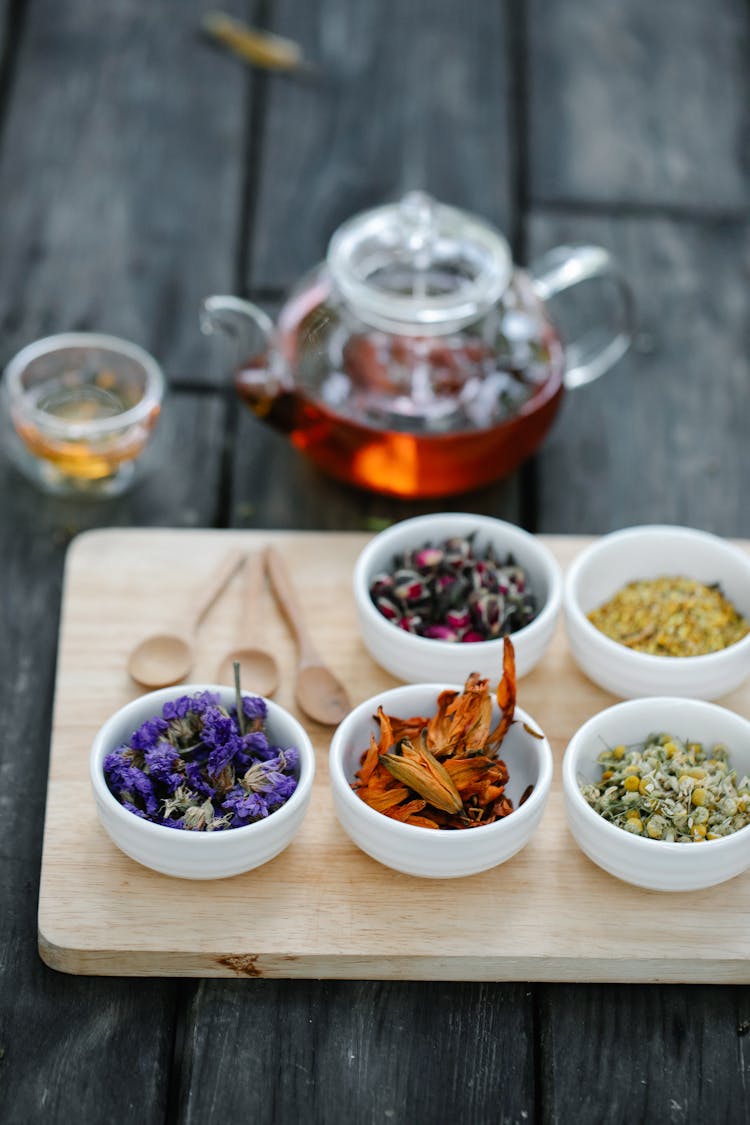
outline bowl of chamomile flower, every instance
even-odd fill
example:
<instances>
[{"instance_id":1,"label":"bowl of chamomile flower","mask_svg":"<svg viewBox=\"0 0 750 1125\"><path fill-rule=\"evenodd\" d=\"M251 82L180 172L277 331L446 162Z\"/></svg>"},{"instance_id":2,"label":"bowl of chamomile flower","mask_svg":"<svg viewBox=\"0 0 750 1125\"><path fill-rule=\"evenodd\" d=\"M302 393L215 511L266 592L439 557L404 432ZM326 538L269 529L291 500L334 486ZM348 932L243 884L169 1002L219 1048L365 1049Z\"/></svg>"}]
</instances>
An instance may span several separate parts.
<instances>
[{"instance_id":1,"label":"bowl of chamomile flower","mask_svg":"<svg viewBox=\"0 0 750 1125\"><path fill-rule=\"evenodd\" d=\"M653 696L620 703L590 718L572 737L563 760L563 787L568 825L579 847L596 865L625 882L656 891L696 891L729 880L750 867L750 722L740 715L707 701Z\"/></svg>"}]
</instances>

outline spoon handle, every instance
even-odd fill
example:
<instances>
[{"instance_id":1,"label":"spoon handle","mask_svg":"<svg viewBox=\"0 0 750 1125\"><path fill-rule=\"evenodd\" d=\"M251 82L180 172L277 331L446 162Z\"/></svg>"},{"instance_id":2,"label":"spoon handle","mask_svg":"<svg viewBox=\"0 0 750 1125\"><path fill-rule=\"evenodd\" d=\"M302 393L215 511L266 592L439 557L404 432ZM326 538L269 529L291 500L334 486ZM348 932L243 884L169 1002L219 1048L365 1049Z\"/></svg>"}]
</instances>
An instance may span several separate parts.
<instances>
[{"instance_id":1,"label":"spoon handle","mask_svg":"<svg viewBox=\"0 0 750 1125\"><path fill-rule=\"evenodd\" d=\"M226 557L210 578L208 584L201 588L195 603L190 610L191 629L194 631L219 595L239 568L244 560L244 554L239 550L233 550Z\"/></svg>"},{"instance_id":2,"label":"spoon handle","mask_svg":"<svg viewBox=\"0 0 750 1125\"><path fill-rule=\"evenodd\" d=\"M265 552L265 560L266 570L274 593L282 611L297 641L299 648L299 665L323 663L305 623L302 608L285 563L281 555L276 548L269 546Z\"/></svg>"},{"instance_id":3,"label":"spoon handle","mask_svg":"<svg viewBox=\"0 0 750 1125\"><path fill-rule=\"evenodd\" d=\"M262 551L255 551L246 556L245 565L244 586L241 617L242 633L241 639L244 643L252 636L257 643L260 632L260 608L264 560Z\"/></svg>"}]
</instances>

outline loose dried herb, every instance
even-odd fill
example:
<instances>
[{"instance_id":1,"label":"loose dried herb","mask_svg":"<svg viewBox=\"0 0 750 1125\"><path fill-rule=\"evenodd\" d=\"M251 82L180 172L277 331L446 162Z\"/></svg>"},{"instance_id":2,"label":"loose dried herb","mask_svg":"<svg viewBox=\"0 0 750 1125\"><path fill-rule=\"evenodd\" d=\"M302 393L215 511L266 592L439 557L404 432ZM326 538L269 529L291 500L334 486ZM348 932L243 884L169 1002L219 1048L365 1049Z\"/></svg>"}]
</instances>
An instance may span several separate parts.
<instances>
[{"instance_id":1,"label":"loose dried herb","mask_svg":"<svg viewBox=\"0 0 750 1125\"><path fill-rule=\"evenodd\" d=\"M431 717L400 718L388 715L379 706L376 717L381 728L378 740L372 734L369 748L363 753L352 789L373 809L404 823L432 829L463 829L489 824L513 812L513 804L505 792L509 771L497 753L513 720L516 697L515 663L512 641L505 637L502 679L496 689L501 718L493 729L489 681L472 672L462 691L446 690L438 695L436 713Z\"/></svg>"},{"instance_id":2,"label":"loose dried herb","mask_svg":"<svg viewBox=\"0 0 750 1125\"><path fill-rule=\"evenodd\" d=\"M169 828L208 832L239 827L261 820L285 803L296 788L300 757L297 749L271 745L264 728L268 708L261 697L242 696L240 710L221 707L218 694L204 692L165 703L161 715L145 721L130 737L127 743L106 755L103 766L108 787L117 800L134 815Z\"/></svg>"},{"instance_id":3,"label":"loose dried herb","mask_svg":"<svg viewBox=\"0 0 750 1125\"><path fill-rule=\"evenodd\" d=\"M502 563L490 545L483 551L476 548L474 534L465 537L452 537L435 546L430 544L395 556L391 571L378 574L371 583L370 593L376 607L382 615L407 632L441 641L471 643L503 637L527 625L537 615L537 603L525 572L510 553Z\"/></svg>"},{"instance_id":4,"label":"loose dried herb","mask_svg":"<svg viewBox=\"0 0 750 1125\"><path fill-rule=\"evenodd\" d=\"M720 650L742 639L750 630L750 625L722 593L718 585L708 586L689 578L665 576L653 579L635 581L625 586L610 600L590 613L589 620L608 637L636 651L656 655L683 657L705 654Z\"/></svg>"},{"instance_id":5,"label":"loose dried herb","mask_svg":"<svg viewBox=\"0 0 750 1125\"><path fill-rule=\"evenodd\" d=\"M668 842L699 842L727 836L750 824L750 777L744 776L738 780L730 764L728 749L720 743L708 748L697 742L682 741L672 734L650 734L646 741L630 747L620 745L602 752L597 759L603 770L598 784L581 784L581 793L592 808L610 822L630 833Z\"/></svg>"}]
</instances>

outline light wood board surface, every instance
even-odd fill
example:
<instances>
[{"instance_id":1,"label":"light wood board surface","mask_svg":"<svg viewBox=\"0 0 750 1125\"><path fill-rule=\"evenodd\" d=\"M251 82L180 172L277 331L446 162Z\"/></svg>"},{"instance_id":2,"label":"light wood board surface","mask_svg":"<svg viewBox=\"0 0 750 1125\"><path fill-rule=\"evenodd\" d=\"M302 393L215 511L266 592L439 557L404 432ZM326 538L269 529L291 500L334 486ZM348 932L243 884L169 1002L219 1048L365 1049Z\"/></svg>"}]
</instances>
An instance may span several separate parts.
<instances>
[{"instance_id":1,"label":"light wood board surface","mask_svg":"<svg viewBox=\"0 0 750 1125\"><path fill-rule=\"evenodd\" d=\"M283 554L300 589L323 655L348 686L354 704L397 683L371 661L358 635L350 579L354 561L368 537L364 534L116 529L87 533L74 541L67 559L52 738L39 907L39 948L45 963L64 972L104 975L168 975L384 979L750 982L750 872L712 890L667 895L627 886L596 867L578 849L565 824L559 765L569 737L587 717L616 701L580 674L568 653L562 625L541 665L519 683L519 703L545 730L556 758L553 791L538 833L520 854L496 869L462 880L422 880L393 872L361 853L338 826L329 797L327 759L330 731L302 718L316 747L317 768L312 802L300 833L284 853L256 872L213 882L191 882L155 874L119 852L99 825L88 779L88 756L95 731L113 711L140 693L125 672L127 654L139 638L178 615L230 546L253 550L272 541ZM221 656L235 644L242 583L238 575L201 626L192 683L213 683ZM266 591L266 631L286 675L275 699L296 714L292 690L294 651L288 631ZM551 536L544 538L565 567L587 540ZM750 715L750 688L744 687L720 702Z\"/></svg>"}]
</instances>

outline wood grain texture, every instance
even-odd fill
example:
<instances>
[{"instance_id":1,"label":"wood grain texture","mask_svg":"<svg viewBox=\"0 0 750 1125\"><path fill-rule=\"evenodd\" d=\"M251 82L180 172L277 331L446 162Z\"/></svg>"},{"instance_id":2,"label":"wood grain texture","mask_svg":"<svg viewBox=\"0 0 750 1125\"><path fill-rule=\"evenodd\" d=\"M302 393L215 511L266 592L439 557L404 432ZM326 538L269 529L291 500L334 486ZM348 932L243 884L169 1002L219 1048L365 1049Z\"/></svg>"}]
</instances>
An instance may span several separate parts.
<instances>
[{"instance_id":1,"label":"wood grain texture","mask_svg":"<svg viewBox=\"0 0 750 1125\"><path fill-rule=\"evenodd\" d=\"M641 522L678 522L732 535L748 533L748 462L743 452L750 408L747 395L750 318L745 297L750 270L748 230L741 224L702 225L654 220L543 215L532 215L529 232L535 253L563 241L598 241L617 253L636 290L640 324L635 350L602 380L569 395L557 424L537 461L538 527L597 533ZM687 1123L701 1116L730 1123L747 1119L747 1040L740 1031L750 1012L750 989L657 988L537 986L540 1037L537 1074L542 1120L598 1125L602 1120ZM640 915L645 933L651 929L653 910ZM599 919L593 915L590 933L598 939ZM591 1043L596 1043L597 1066L591 1067ZM735 707L748 714L747 701Z\"/></svg>"},{"instance_id":2,"label":"wood grain texture","mask_svg":"<svg viewBox=\"0 0 750 1125\"><path fill-rule=\"evenodd\" d=\"M730 901L723 886L690 895L655 895L621 883L592 865L576 848L565 826L559 763L570 736L584 720L612 700L575 669L560 630L541 664L521 682L519 701L547 733L557 761L556 779L541 827L524 850L507 863L480 875L448 882L407 878L372 861L347 840L333 813L326 768L330 731L300 717L293 698L294 653L287 629L275 614L267 613L267 638L285 672L277 700L304 721L316 749L317 767L310 809L300 832L284 853L258 870L200 886L201 912L186 917L181 907L191 886L138 866L112 846L98 822L87 778L88 753L96 729L112 711L139 693L124 672L128 651L159 620L171 618L202 577L211 573L229 547L276 543L305 597L305 613L325 660L346 685L354 705L396 683L373 663L359 639L349 577L367 536L339 534L142 531L102 531L77 541L68 559L50 768L39 912L40 949L47 963L63 971L100 974L303 977L356 979L746 981L750 973L750 938L743 923L750 906L750 876L734 880ZM238 591L231 586L202 628L192 682L211 683L222 656L235 642ZM558 557L569 561L582 542L556 537L548 541ZM728 706L749 706L750 687L729 696ZM600 919L595 938L582 927L582 919L594 914ZM103 616L109 622L106 636L96 626ZM645 911L652 912L649 927L641 925ZM174 558L186 560L176 572Z\"/></svg>"},{"instance_id":3,"label":"wood grain texture","mask_svg":"<svg viewBox=\"0 0 750 1125\"><path fill-rule=\"evenodd\" d=\"M0 157L0 243L0 319L3 363L20 345L51 332L81 328L114 332L148 347L172 373L203 378L212 359L197 325L199 301L208 292L235 286L236 232L241 204L246 79L238 67L200 41L195 28L205 6L196 0L176 0L145 6L137 2L77 0L63 4L39 0L30 4L15 64L16 74L5 118Z\"/></svg>"},{"instance_id":4,"label":"wood grain texture","mask_svg":"<svg viewBox=\"0 0 750 1125\"><path fill-rule=\"evenodd\" d=\"M447 202L472 209L505 228L511 221L510 183L512 171L508 137L507 45L503 4L478 2L460 5L441 0L418 0L407 5L391 0L376 4L350 4L343 0L278 0L273 29L296 38L322 70L322 79L314 85L275 81L269 91L254 224L251 233L249 286L286 287L322 258L331 232L351 214L419 187Z\"/></svg>"},{"instance_id":5,"label":"wood grain texture","mask_svg":"<svg viewBox=\"0 0 750 1125\"><path fill-rule=\"evenodd\" d=\"M532 200L592 202L611 207L629 203L720 212L747 212L750 207L750 111L747 61L750 54L750 13L744 0L722 0L708 6L700 0L599 0L594 9L588 0L532 0L527 17L529 88L529 187Z\"/></svg>"},{"instance_id":6,"label":"wood grain texture","mask_svg":"<svg viewBox=\"0 0 750 1125\"><path fill-rule=\"evenodd\" d=\"M299 1121L312 1122L352 1121L361 1125L385 1121L418 1121L422 1125L438 1125L451 1120L503 1123L533 1121L533 1030L526 988L516 985L370 982L366 983L255 981L247 990L208 980L198 985L187 1019L200 1020L204 1034L189 1041L183 1060L183 1081L176 1112L185 1125L195 1125L220 1113L230 1120L241 1120L247 1109L247 1090L268 1090L268 1075L277 1075L273 1095L256 1100L252 1118L260 1125Z\"/></svg>"},{"instance_id":7,"label":"wood grain texture","mask_svg":"<svg viewBox=\"0 0 750 1125\"><path fill-rule=\"evenodd\" d=\"M581 1125L599 1125L603 1122L687 1123L702 1119L734 1125L748 1121L747 1082L747 1032L750 1013L750 990L746 988L672 987L653 988L588 986L577 989L561 985L542 988L541 1013L542 1028L539 1077L542 1120L552 1122L574 1120Z\"/></svg>"},{"instance_id":8,"label":"wood grain texture","mask_svg":"<svg viewBox=\"0 0 750 1125\"><path fill-rule=\"evenodd\" d=\"M146 479L125 498L99 504L67 502L39 495L4 459L0 460L0 677L3 687L3 737L0 743L0 895L5 907L0 912L0 1062L3 1092L3 1120L20 1125L37 1120L101 1120L110 1114L119 1121L156 1123L164 1120L174 1021L175 987L170 983L141 984L71 980L66 986L39 961L35 948L36 905L44 807L42 777L46 775L63 557L69 537L82 527L121 522L203 522L211 518L217 475L221 405L207 406L193 395L175 400L160 439L163 460L159 476ZM194 470L178 462L185 435L191 438L196 457ZM106 632L107 620L100 620L97 630Z\"/></svg>"},{"instance_id":9,"label":"wood grain texture","mask_svg":"<svg viewBox=\"0 0 750 1125\"><path fill-rule=\"evenodd\" d=\"M750 275L750 225L732 223L705 225L658 220L532 215L530 233L534 253L568 240L601 242L617 255L636 292L640 325L633 352L599 382L569 394L554 430L538 458L538 530L597 533L642 522L675 522L734 536L750 532L747 497L750 486L750 462L745 453L750 425L750 351L750 309L746 297Z\"/></svg>"}]
</instances>

